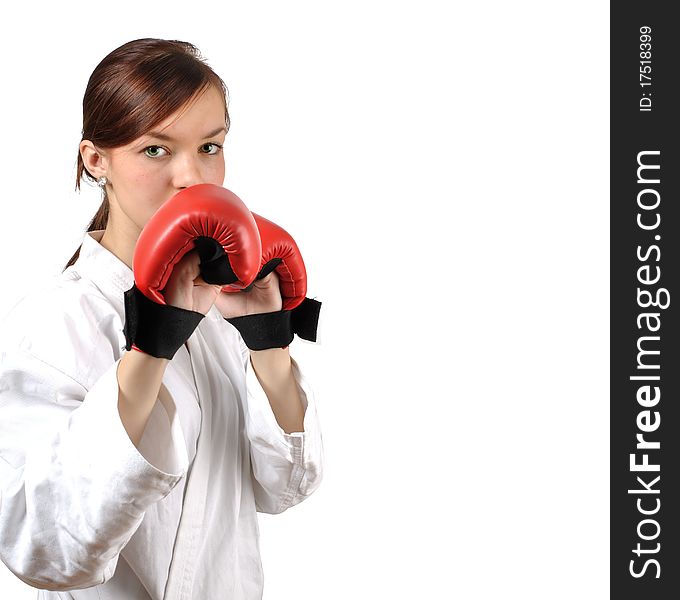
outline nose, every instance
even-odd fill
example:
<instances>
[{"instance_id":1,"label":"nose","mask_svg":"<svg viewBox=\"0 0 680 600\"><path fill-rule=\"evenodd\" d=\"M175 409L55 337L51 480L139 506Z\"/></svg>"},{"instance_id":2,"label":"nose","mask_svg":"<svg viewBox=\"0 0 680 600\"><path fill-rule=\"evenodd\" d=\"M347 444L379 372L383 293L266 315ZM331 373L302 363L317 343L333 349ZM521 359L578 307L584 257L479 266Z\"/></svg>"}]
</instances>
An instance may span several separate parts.
<instances>
[{"instance_id":1,"label":"nose","mask_svg":"<svg viewBox=\"0 0 680 600\"><path fill-rule=\"evenodd\" d=\"M199 183L203 183L203 178L199 158L185 154L177 157L173 169L173 186L178 189L183 189Z\"/></svg>"}]
</instances>

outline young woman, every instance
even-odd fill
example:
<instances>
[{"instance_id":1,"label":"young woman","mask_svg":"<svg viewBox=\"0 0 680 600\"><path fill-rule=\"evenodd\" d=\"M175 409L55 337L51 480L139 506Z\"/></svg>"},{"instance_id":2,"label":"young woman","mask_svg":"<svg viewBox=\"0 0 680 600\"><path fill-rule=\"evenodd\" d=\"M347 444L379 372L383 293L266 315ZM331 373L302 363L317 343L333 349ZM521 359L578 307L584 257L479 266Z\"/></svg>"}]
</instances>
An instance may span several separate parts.
<instances>
[{"instance_id":1,"label":"young woman","mask_svg":"<svg viewBox=\"0 0 680 600\"><path fill-rule=\"evenodd\" d=\"M279 513L307 498L321 484L323 451L313 394L288 348L250 351L227 317L281 310L278 278L274 271L247 292L220 294L221 286L207 284L200 278L197 251L188 252L175 268L164 292L167 304L206 315L171 360L126 349L124 293L134 285L132 261L139 232L162 205L180 191L202 182L222 186L225 173L222 146L230 125L224 84L190 43L143 38L123 45L105 57L92 73L83 99L83 134L78 156L77 187L83 177L100 184L104 200L65 271L41 291L25 296L4 319L0 336L0 558L25 583L40 589L39 598L154 600L167 599L254 599L262 597L263 585L256 512Z\"/></svg>"}]
</instances>

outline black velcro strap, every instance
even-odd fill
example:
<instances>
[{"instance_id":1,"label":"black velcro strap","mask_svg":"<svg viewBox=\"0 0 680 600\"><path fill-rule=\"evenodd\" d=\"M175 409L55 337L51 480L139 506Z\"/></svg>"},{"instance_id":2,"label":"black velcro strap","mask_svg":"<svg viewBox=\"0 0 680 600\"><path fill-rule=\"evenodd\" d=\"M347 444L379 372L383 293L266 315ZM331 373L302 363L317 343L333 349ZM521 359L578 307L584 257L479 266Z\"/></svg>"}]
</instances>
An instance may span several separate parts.
<instances>
[{"instance_id":1,"label":"black velcro strap","mask_svg":"<svg viewBox=\"0 0 680 600\"><path fill-rule=\"evenodd\" d=\"M131 351L132 343L145 353L158 358L172 359L176 352L188 339L204 317L202 313L168 305L159 304L147 298L134 284L124 295L125 313L125 319L124 332L126 340L126 349Z\"/></svg>"},{"instance_id":2,"label":"black velcro strap","mask_svg":"<svg viewBox=\"0 0 680 600\"><path fill-rule=\"evenodd\" d=\"M309 341L316 342L317 330L319 317L321 306L321 302L309 298L305 298L302 303L292 310L291 321L293 332L303 339Z\"/></svg>"},{"instance_id":3,"label":"black velcro strap","mask_svg":"<svg viewBox=\"0 0 680 600\"><path fill-rule=\"evenodd\" d=\"M304 339L315 342L321 303L306 297L299 306L292 310L284 310L236 317L225 319L238 330L247 346L251 350L262 350L274 348L284 348L292 342L295 334Z\"/></svg>"},{"instance_id":4,"label":"black velcro strap","mask_svg":"<svg viewBox=\"0 0 680 600\"><path fill-rule=\"evenodd\" d=\"M283 348L289 345L293 340L293 332L291 326L291 311L280 311L247 315L225 319L238 330L247 346L251 350L263 350L273 348Z\"/></svg>"}]
</instances>

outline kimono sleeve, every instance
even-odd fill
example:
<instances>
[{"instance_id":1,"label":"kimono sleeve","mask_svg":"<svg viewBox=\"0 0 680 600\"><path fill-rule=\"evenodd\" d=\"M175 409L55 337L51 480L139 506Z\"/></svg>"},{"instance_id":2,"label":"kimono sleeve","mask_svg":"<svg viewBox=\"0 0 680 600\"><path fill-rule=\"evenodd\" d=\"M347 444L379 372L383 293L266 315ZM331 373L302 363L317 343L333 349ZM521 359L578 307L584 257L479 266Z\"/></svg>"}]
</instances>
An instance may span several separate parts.
<instances>
[{"instance_id":1,"label":"kimono sleeve","mask_svg":"<svg viewBox=\"0 0 680 600\"><path fill-rule=\"evenodd\" d=\"M15 575L31 586L49 590L66 590L90 587L107 581L114 573L119 554L141 523L147 507L166 496L186 472L188 461L184 441L169 398L155 407L166 421L166 452L154 454L153 465L129 439L118 412L117 360L87 390L71 377L23 349L0 351L0 558Z\"/></svg>"},{"instance_id":2,"label":"kimono sleeve","mask_svg":"<svg viewBox=\"0 0 680 600\"><path fill-rule=\"evenodd\" d=\"M278 514L310 496L320 485L323 473L323 451L322 438L314 394L309 383L302 373L297 362L291 357L292 369L302 400L304 410L303 431L286 434L278 424L267 397L252 367L247 347L243 345L246 374L247 406L246 429L249 440L255 499L258 512Z\"/></svg>"}]
</instances>

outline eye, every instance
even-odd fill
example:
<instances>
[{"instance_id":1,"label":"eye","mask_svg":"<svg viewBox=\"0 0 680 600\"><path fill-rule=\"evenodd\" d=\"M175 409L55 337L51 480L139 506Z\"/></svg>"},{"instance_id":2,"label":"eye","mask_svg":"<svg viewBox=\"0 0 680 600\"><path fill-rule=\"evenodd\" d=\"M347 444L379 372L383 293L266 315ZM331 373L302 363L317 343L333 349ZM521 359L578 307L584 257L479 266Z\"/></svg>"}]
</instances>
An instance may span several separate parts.
<instances>
[{"instance_id":1,"label":"eye","mask_svg":"<svg viewBox=\"0 0 680 600\"><path fill-rule=\"evenodd\" d=\"M201 146L201 151L207 154L212 155L219 153L222 149L222 145L215 143L206 143Z\"/></svg>"},{"instance_id":2,"label":"eye","mask_svg":"<svg viewBox=\"0 0 680 600\"><path fill-rule=\"evenodd\" d=\"M143 152L144 152L147 157L155 158L163 155L162 152L167 152L161 147L156 145L152 145L145 148Z\"/></svg>"}]
</instances>

